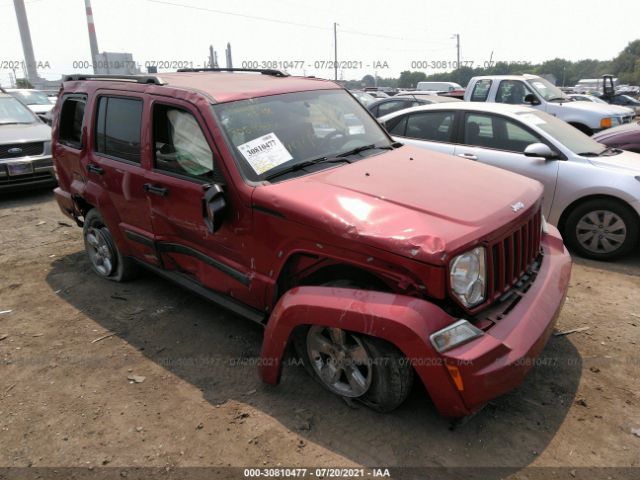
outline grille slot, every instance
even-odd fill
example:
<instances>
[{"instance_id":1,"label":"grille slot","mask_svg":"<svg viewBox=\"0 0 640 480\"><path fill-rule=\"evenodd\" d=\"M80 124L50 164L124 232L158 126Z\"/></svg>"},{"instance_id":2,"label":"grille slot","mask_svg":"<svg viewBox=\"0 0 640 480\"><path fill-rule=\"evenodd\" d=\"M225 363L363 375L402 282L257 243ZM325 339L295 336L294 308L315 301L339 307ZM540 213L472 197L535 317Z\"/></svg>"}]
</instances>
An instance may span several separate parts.
<instances>
[{"instance_id":1,"label":"grille slot","mask_svg":"<svg viewBox=\"0 0 640 480\"><path fill-rule=\"evenodd\" d=\"M28 156L42 155L44 151L44 142L33 142L29 143L21 143L0 145L0 159L14 158L18 158ZM13 149L20 149L20 152L9 152Z\"/></svg>"},{"instance_id":2,"label":"grille slot","mask_svg":"<svg viewBox=\"0 0 640 480\"><path fill-rule=\"evenodd\" d=\"M492 301L498 298L512 287L529 268L539 254L541 238L540 228L541 224L541 212L539 211L524 224L505 237L494 243L488 250L489 258L487 263L490 267L488 283L488 300Z\"/></svg>"}]
</instances>

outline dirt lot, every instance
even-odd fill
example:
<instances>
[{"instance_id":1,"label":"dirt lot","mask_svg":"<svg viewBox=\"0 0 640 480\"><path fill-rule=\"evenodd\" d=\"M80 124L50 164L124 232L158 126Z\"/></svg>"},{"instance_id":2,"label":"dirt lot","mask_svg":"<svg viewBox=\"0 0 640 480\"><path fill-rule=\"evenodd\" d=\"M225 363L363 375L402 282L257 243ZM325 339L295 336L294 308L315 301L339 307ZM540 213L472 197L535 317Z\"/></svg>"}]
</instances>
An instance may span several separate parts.
<instances>
[{"instance_id":1,"label":"dirt lot","mask_svg":"<svg viewBox=\"0 0 640 480\"><path fill-rule=\"evenodd\" d=\"M114 284L96 278L84 257L80 230L59 212L49 191L0 198L0 312L0 334L0 468L0 478L24 478L34 471L46 478L62 471L63 477L122 478L135 476L136 467L161 467L157 475L174 472L210 478L242 477L245 472L226 467L306 467L387 466L396 477L427 478L426 473L471 478L640 478L640 430L640 383L640 255L611 265L576 259L569 295L558 324L559 331L589 326L583 331L551 338L539 364L519 389L493 402L463 425L451 430L449 422L439 417L419 386L400 410L383 416L364 408L352 408L311 381L301 366L286 366L280 387L262 385L252 362L260 353L261 329L149 273L128 284ZM220 467L215 470L182 470L178 467ZM68 470L46 470L39 467L81 467ZM145 377L141 384L128 379L131 375ZM471 470L448 470L441 467L466 467ZM592 467L624 467L608 471Z\"/></svg>"}]
</instances>

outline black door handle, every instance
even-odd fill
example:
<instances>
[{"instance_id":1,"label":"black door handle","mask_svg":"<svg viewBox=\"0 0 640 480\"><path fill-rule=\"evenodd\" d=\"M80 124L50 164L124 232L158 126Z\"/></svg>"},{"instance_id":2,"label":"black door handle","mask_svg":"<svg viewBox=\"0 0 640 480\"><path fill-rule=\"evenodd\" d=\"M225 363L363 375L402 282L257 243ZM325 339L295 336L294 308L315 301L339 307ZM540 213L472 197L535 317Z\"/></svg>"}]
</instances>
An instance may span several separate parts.
<instances>
[{"instance_id":1,"label":"black door handle","mask_svg":"<svg viewBox=\"0 0 640 480\"><path fill-rule=\"evenodd\" d=\"M156 195L164 197L168 194L168 190L166 187L162 187L148 183L143 186L145 192L152 193Z\"/></svg>"},{"instance_id":2,"label":"black door handle","mask_svg":"<svg viewBox=\"0 0 640 480\"><path fill-rule=\"evenodd\" d=\"M104 169L94 164L90 163L87 166L87 170L90 172L95 173L100 175L104 174Z\"/></svg>"}]
</instances>

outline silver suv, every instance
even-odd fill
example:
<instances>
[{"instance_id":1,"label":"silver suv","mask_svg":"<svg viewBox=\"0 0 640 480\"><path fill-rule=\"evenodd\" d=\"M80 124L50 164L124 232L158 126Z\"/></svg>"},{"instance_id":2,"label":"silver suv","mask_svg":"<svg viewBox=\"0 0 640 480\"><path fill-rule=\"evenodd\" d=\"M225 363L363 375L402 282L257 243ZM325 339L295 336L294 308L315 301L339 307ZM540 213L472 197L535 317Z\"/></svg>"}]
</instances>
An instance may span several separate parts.
<instances>
[{"instance_id":1,"label":"silver suv","mask_svg":"<svg viewBox=\"0 0 640 480\"><path fill-rule=\"evenodd\" d=\"M28 108L12 96L0 90L0 192L50 185L54 185L56 181L54 174L51 153L51 128L45 124Z\"/></svg>"}]
</instances>

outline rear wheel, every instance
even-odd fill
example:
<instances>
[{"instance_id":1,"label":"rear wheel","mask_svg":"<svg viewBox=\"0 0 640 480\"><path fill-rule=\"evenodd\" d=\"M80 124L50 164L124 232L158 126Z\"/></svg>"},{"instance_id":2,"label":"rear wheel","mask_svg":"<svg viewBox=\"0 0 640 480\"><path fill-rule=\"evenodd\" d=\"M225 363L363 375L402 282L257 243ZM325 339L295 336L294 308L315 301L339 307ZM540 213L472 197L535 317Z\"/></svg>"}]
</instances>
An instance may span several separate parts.
<instances>
[{"instance_id":1,"label":"rear wheel","mask_svg":"<svg viewBox=\"0 0 640 480\"><path fill-rule=\"evenodd\" d=\"M403 403L409 394L413 383L413 369L405 357L394 345L380 339L342 329L318 325L299 327L294 334L293 340L296 350L308 372L326 389L342 397L358 400L375 410L382 412L392 411ZM347 288L359 288L348 280L333 281L329 285Z\"/></svg>"},{"instance_id":2,"label":"rear wheel","mask_svg":"<svg viewBox=\"0 0 640 480\"><path fill-rule=\"evenodd\" d=\"M622 203L611 199L593 199L578 205L567 217L564 234L567 244L575 251L582 256L593 259L606 261L618 258L630 252L638 244L638 219L631 209Z\"/></svg>"},{"instance_id":3,"label":"rear wheel","mask_svg":"<svg viewBox=\"0 0 640 480\"><path fill-rule=\"evenodd\" d=\"M133 277L137 271L136 266L130 259L122 256L100 214L96 209L92 209L85 215L83 230L85 249L91 265L94 271L101 277L109 280L118 282L125 281Z\"/></svg>"}]
</instances>

